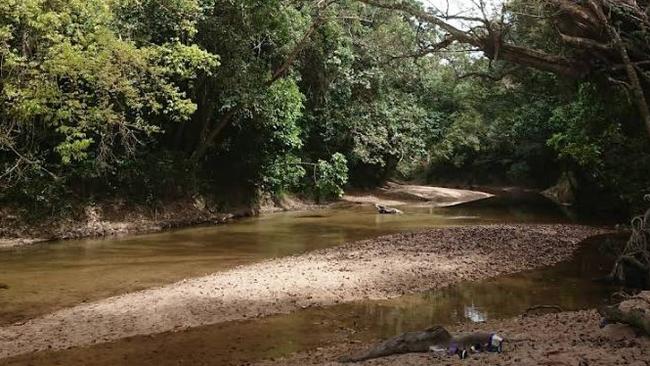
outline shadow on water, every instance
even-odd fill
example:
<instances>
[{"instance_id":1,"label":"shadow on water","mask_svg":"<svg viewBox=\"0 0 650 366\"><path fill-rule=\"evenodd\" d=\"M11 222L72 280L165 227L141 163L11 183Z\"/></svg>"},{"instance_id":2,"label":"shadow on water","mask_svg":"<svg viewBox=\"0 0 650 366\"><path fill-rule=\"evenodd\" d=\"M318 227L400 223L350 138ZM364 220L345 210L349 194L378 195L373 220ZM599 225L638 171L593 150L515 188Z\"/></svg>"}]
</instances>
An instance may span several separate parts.
<instances>
[{"instance_id":1,"label":"shadow on water","mask_svg":"<svg viewBox=\"0 0 650 366\"><path fill-rule=\"evenodd\" d=\"M56 364L112 365L121 363L145 365L211 364L220 365L238 365L262 359L282 357L294 352L313 349L335 343L363 341L389 337L406 331L423 329L435 324L444 325L475 322L521 315L532 305L547 304L560 305L565 311L593 308L606 302L613 289L592 280L607 273L614 259L600 249L604 244L621 245L625 238L609 235L588 239L571 260L554 266L476 282L462 283L443 289L381 301L363 301L322 308L313 308L286 315L281 315L247 321L239 321L196 328L185 331L129 338L112 343L55 352L49 352L19 357L10 361L7 365L31 364L35 365Z\"/></svg>"}]
</instances>

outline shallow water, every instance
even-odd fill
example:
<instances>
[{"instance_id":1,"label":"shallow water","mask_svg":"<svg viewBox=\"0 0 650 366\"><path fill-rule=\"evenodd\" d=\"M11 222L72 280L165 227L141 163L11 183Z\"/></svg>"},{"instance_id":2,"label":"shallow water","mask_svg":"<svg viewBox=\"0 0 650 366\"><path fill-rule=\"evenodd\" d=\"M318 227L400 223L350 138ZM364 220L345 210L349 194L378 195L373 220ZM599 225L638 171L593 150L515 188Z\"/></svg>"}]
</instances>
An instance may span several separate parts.
<instances>
[{"instance_id":1,"label":"shallow water","mask_svg":"<svg viewBox=\"0 0 650 366\"><path fill-rule=\"evenodd\" d=\"M591 280L607 273L614 259L599 252L599 246L607 240L620 242L621 238L597 237L587 241L570 261L549 267L472 283L462 283L444 289L379 301L363 301L322 308L312 308L285 315L280 315L246 321L237 321L191 329L186 331L128 338L116 342L55 352L49 352L23 356L10 360L6 365L19 365L28 363L34 365L63 364L107 365L124 364L151 365L207 364L216 365L238 365L265 359L287 356L294 352L317 349L326 345L344 342L360 342L389 337L407 331L424 329L436 324L444 325L477 322L520 315L533 305L546 304L558 305L564 310L577 310L595 307L606 302L613 289Z\"/></svg>"},{"instance_id":2,"label":"shallow water","mask_svg":"<svg viewBox=\"0 0 650 366\"><path fill-rule=\"evenodd\" d=\"M8 285L10 289L0 290L0 325L43 314L63 307L172 282L185 278L198 276L269 258L284 256L391 233L443 226L489 223L569 222L568 218L552 204L543 201L506 203L498 199L489 199L479 205L451 208L432 208L421 205L400 207L406 214L397 216L377 215L374 207L361 205L340 205L326 209L304 212L277 213L218 226L192 228L161 233L118 238L83 240L48 243L8 250L0 251L0 282Z\"/></svg>"}]
</instances>

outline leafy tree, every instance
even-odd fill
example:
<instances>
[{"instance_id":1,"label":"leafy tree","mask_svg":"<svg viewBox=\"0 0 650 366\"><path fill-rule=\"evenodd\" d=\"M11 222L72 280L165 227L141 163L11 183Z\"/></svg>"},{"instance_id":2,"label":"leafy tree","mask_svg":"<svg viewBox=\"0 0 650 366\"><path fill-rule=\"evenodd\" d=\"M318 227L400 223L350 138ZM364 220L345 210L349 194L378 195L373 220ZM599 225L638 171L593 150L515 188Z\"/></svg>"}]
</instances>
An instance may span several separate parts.
<instances>
[{"instance_id":1,"label":"leafy tree","mask_svg":"<svg viewBox=\"0 0 650 366\"><path fill-rule=\"evenodd\" d=\"M122 195L150 204L199 192L254 202L259 193L304 192L323 200L339 197L346 185L373 186L392 178L408 179L426 176L432 182L519 184L545 188L567 170L578 176L582 203L593 197L609 197L612 208L633 205L648 188L649 145L642 137L646 88L646 35L634 4L624 13L620 1L601 3L591 9L554 0L533 4L516 0L506 2L502 15L481 8L460 18L412 1L370 0L320 1L198 0L8 0L0 3L0 201L53 211L78 201ZM566 15L582 15L584 35L575 29L575 19Z\"/></svg>"},{"instance_id":2,"label":"leafy tree","mask_svg":"<svg viewBox=\"0 0 650 366\"><path fill-rule=\"evenodd\" d=\"M2 185L29 199L34 190L41 190L54 182L62 184L76 176L82 179L105 175L115 171L120 161L134 157L156 135L169 126L188 121L197 107L176 83L177 80L191 80L197 70L209 73L218 66L218 58L194 46L186 46L177 42L160 45L139 46L115 32L113 11L104 1L73 1L57 2L35 0L19 1L8 0L0 5L1 33L0 50L1 62L0 107L0 164L3 168Z\"/></svg>"},{"instance_id":3,"label":"leafy tree","mask_svg":"<svg viewBox=\"0 0 650 366\"><path fill-rule=\"evenodd\" d=\"M317 196L321 200L333 199L331 198L337 199L343 196L344 193L343 188L347 182L348 169L346 157L340 153L336 153L332 156L330 161L319 160L315 168Z\"/></svg>"}]
</instances>

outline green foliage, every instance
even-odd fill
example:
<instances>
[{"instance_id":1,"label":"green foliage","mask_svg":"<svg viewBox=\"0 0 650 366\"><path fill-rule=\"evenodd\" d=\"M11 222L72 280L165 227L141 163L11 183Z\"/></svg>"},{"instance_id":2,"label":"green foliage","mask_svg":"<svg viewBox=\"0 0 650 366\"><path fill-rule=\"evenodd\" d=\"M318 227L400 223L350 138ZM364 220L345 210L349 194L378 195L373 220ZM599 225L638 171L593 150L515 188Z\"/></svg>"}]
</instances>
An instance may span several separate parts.
<instances>
[{"instance_id":1,"label":"green foliage","mask_svg":"<svg viewBox=\"0 0 650 366\"><path fill-rule=\"evenodd\" d=\"M306 170L301 164L300 159L294 155L283 155L272 161L267 165L262 178L263 189L268 192L276 193L276 194L292 190L297 190L306 174Z\"/></svg>"},{"instance_id":2,"label":"green foliage","mask_svg":"<svg viewBox=\"0 0 650 366\"><path fill-rule=\"evenodd\" d=\"M318 2L231 0L4 0L0 8L0 200L43 209L49 213L66 209L66 198L129 195L153 205L163 197L190 195L198 190L227 195L227 191L241 190L243 196L253 197L255 192L306 191L323 200L340 197L346 184L373 186L393 177L408 179L426 173L432 180L458 183L517 184L547 187L565 170L574 171L586 187L593 187L630 205L649 189L650 152L633 107L622 94L606 86L559 79L551 75L520 69L461 52L435 53L417 57L420 47L440 43L445 37L438 29L396 12L364 6L355 1L340 1L317 11ZM553 36L555 30L546 19L520 16L538 5L515 1L508 4L515 27L509 30L509 39L559 53L566 52ZM500 78L457 77L461 74L478 74L489 69L494 75L509 70Z\"/></svg>"},{"instance_id":3,"label":"green foliage","mask_svg":"<svg viewBox=\"0 0 650 366\"><path fill-rule=\"evenodd\" d=\"M337 199L343 196L344 193L343 188L347 182L348 178L348 172L347 161L344 155L338 153L334 153L329 161L319 160L316 166L316 182L317 196L320 200Z\"/></svg>"},{"instance_id":4,"label":"green foliage","mask_svg":"<svg viewBox=\"0 0 650 366\"><path fill-rule=\"evenodd\" d=\"M650 150L645 136L629 132L634 130L634 109L621 94L608 92L604 94L594 84L582 84L577 93L575 99L554 109L550 122L554 125L557 132L548 140L548 144L557 152L558 158L582 174L584 184L588 188L584 190L599 192L605 191L616 200L632 208L641 204L643 195L650 190L646 179L641 177L650 175Z\"/></svg>"},{"instance_id":5,"label":"green foliage","mask_svg":"<svg viewBox=\"0 0 650 366\"><path fill-rule=\"evenodd\" d=\"M559 158L570 160L587 169L602 169L603 157L603 146L612 143L621 143L624 138L621 133L621 129L617 120L615 106L598 99L594 85L582 84L578 93L576 99L565 105L560 106L553 110L553 114L549 121L557 131L548 141L549 146L553 147L558 153Z\"/></svg>"},{"instance_id":6,"label":"green foliage","mask_svg":"<svg viewBox=\"0 0 650 366\"><path fill-rule=\"evenodd\" d=\"M455 166L460 167L467 163L469 160L480 153L486 131L486 127L481 114L474 110L456 112L449 116L451 120L451 125L441 130L442 138L431 146L433 164L444 161L449 162Z\"/></svg>"},{"instance_id":7,"label":"green foliage","mask_svg":"<svg viewBox=\"0 0 650 366\"><path fill-rule=\"evenodd\" d=\"M289 78L278 82L269 87L266 94L255 105L256 119L260 120L260 141L257 149L254 153L261 162L260 180L262 181L262 188L267 191L277 193L298 187L300 180L305 176L305 170L300 164L300 159L295 155L303 145L300 136L301 131L297 124L298 119L302 116L302 107L304 98L294 81Z\"/></svg>"},{"instance_id":8,"label":"green foliage","mask_svg":"<svg viewBox=\"0 0 650 366\"><path fill-rule=\"evenodd\" d=\"M83 179L108 174L118 168L118 161L132 157L149 141L171 124L187 122L197 107L176 82L196 77L196 73L212 71L218 64L216 57L196 47L172 43L159 46L139 46L114 31L112 9L103 1L77 1L55 2L32 0L10 1L0 4L0 18L3 24L0 43L2 86L0 93L0 152L0 164L7 173L2 178L13 188L21 182L38 185L43 172L59 177L54 183L67 185L66 180L75 176Z\"/></svg>"},{"instance_id":9,"label":"green foliage","mask_svg":"<svg viewBox=\"0 0 650 366\"><path fill-rule=\"evenodd\" d=\"M208 10L207 1L204 5L200 0L109 0L115 15L113 22L121 34L125 35L141 44L147 43L160 44L172 41L188 42L197 34L197 22L203 19L204 11Z\"/></svg>"},{"instance_id":10,"label":"green foliage","mask_svg":"<svg viewBox=\"0 0 650 366\"><path fill-rule=\"evenodd\" d=\"M427 152L426 143L423 137L427 135L425 121L427 113L422 97L422 80L428 71L411 62L391 61L393 54L410 52L408 46L401 48L397 45L412 45L416 29L391 12L376 12L371 15L373 23L354 22L350 23L329 23L321 29L310 48L301 70L303 90L306 90L308 110L303 121L307 143L306 147L313 159L319 159L328 155L332 151L339 151L346 156L353 174L351 178L354 184L363 185L376 184L399 171L405 175L418 166Z\"/></svg>"},{"instance_id":11,"label":"green foliage","mask_svg":"<svg viewBox=\"0 0 650 366\"><path fill-rule=\"evenodd\" d=\"M283 79L270 86L257 102L253 105L256 116L261 122L266 130L268 130L269 146L280 149L299 149L302 145L300 138L300 130L296 123L298 119L302 116L302 104L304 98L295 82L290 79Z\"/></svg>"},{"instance_id":12,"label":"green foliage","mask_svg":"<svg viewBox=\"0 0 650 366\"><path fill-rule=\"evenodd\" d=\"M650 188L642 175L650 173L647 162L650 157L644 135L638 135L641 127L633 107L622 94L589 83L563 85L553 77L536 73L520 73L498 82L488 82L479 79L465 80L455 88L456 103L452 110L438 117L431 144L432 154L430 177L436 180L488 184L522 184L545 188L555 183L562 172L570 170L579 176L579 204L593 211L603 208L634 207Z\"/></svg>"},{"instance_id":13,"label":"green foliage","mask_svg":"<svg viewBox=\"0 0 650 366\"><path fill-rule=\"evenodd\" d=\"M211 76L220 64L218 56L209 53L202 49L197 44L185 45L177 42L164 44L156 49L158 53L156 63L160 67L160 71L171 77L181 80L194 80L201 76Z\"/></svg>"}]
</instances>

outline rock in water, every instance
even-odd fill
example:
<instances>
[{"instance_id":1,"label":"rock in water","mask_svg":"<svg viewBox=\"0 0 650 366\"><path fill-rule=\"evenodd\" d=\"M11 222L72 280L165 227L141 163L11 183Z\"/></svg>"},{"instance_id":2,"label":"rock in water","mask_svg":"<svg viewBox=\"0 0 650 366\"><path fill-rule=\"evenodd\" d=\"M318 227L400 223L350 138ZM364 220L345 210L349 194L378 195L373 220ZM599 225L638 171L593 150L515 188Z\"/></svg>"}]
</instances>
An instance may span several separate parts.
<instances>
[{"instance_id":1,"label":"rock in water","mask_svg":"<svg viewBox=\"0 0 650 366\"><path fill-rule=\"evenodd\" d=\"M402 214L403 212L401 210L394 208L383 206L384 205L375 204L375 206L380 214Z\"/></svg>"},{"instance_id":2,"label":"rock in water","mask_svg":"<svg viewBox=\"0 0 650 366\"><path fill-rule=\"evenodd\" d=\"M0 284L0 290L7 289L9 289L9 286L7 284L1 283Z\"/></svg>"},{"instance_id":3,"label":"rock in water","mask_svg":"<svg viewBox=\"0 0 650 366\"><path fill-rule=\"evenodd\" d=\"M575 204L575 193L577 185L577 181L573 173L564 173L559 179L555 186L549 188L542 192L542 195L561 205L569 206Z\"/></svg>"}]
</instances>

